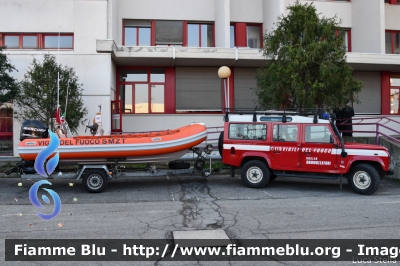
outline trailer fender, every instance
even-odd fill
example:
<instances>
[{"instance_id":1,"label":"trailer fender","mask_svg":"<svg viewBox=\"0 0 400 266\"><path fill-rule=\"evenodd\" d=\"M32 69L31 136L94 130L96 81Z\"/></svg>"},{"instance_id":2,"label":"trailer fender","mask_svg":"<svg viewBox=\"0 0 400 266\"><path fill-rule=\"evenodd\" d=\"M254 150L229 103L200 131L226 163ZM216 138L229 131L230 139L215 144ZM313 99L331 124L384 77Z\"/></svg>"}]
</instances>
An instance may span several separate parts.
<instances>
[{"instance_id":1,"label":"trailer fender","mask_svg":"<svg viewBox=\"0 0 400 266\"><path fill-rule=\"evenodd\" d=\"M76 179L77 180L81 179L82 175L86 170L91 169L104 169L105 172L109 179L112 179L112 177L108 168L106 165L84 165L80 171L79 170L78 175Z\"/></svg>"}]
</instances>

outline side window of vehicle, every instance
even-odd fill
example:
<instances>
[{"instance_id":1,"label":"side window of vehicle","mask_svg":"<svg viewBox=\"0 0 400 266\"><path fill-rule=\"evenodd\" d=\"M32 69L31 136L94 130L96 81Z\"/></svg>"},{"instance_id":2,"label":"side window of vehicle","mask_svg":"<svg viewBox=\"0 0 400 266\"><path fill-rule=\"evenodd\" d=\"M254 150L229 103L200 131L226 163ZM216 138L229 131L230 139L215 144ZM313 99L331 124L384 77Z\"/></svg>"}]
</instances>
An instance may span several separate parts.
<instances>
[{"instance_id":1,"label":"side window of vehicle","mask_svg":"<svg viewBox=\"0 0 400 266\"><path fill-rule=\"evenodd\" d=\"M283 141L296 142L298 138L298 126L296 125L274 125L273 130L273 141Z\"/></svg>"},{"instance_id":2,"label":"side window of vehicle","mask_svg":"<svg viewBox=\"0 0 400 266\"><path fill-rule=\"evenodd\" d=\"M314 125L312 126L306 126L305 129L305 142L313 142L326 143L330 143L330 138L331 134L328 127L323 125Z\"/></svg>"},{"instance_id":3,"label":"side window of vehicle","mask_svg":"<svg viewBox=\"0 0 400 266\"><path fill-rule=\"evenodd\" d=\"M265 124L239 124L233 123L229 125L229 133L228 135L230 139L253 139L264 140L266 139L266 135L267 129Z\"/></svg>"}]
</instances>

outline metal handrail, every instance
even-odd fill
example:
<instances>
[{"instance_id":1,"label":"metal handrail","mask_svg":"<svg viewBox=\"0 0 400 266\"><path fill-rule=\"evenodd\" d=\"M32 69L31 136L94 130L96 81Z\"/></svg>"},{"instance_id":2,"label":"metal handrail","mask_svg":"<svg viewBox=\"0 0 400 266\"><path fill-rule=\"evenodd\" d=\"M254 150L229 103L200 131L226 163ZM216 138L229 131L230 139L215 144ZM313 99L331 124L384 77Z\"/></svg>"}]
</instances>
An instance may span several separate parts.
<instances>
[{"instance_id":1,"label":"metal handrail","mask_svg":"<svg viewBox=\"0 0 400 266\"><path fill-rule=\"evenodd\" d=\"M379 145L380 136L383 136L400 145L400 140L390 135L388 135L380 131L380 128L384 128L396 134L400 135L400 131L393 129L395 128L389 127L387 125L388 123L392 123L400 125L400 122L390 118L386 117L363 117L361 118L357 117L353 117L352 119L352 123L343 123L339 124L344 126L348 125L357 126L363 125L361 126L371 125L375 126L375 130L369 130L371 131L365 130L362 131L358 130L341 130L341 132L364 133L374 133L375 135L376 140L376 144ZM378 120L378 121L370 123L362 123L366 120ZM345 121L349 119L344 118L342 119L337 119L337 121ZM353 122L354 120L359 121L357 122Z\"/></svg>"}]
</instances>

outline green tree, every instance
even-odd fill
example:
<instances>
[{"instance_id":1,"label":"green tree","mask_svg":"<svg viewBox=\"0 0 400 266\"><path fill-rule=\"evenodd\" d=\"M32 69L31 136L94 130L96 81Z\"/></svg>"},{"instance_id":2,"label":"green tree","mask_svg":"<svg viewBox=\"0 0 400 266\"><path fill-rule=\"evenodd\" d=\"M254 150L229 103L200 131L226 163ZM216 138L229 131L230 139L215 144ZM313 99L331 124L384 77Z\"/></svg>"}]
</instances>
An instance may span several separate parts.
<instances>
[{"instance_id":1,"label":"green tree","mask_svg":"<svg viewBox=\"0 0 400 266\"><path fill-rule=\"evenodd\" d=\"M13 65L11 65L6 55L2 52L4 47L0 47L0 105L7 102L11 102L17 94L18 92L18 84L17 80L10 76L9 72L10 73L14 70L16 70Z\"/></svg>"},{"instance_id":2,"label":"green tree","mask_svg":"<svg viewBox=\"0 0 400 266\"><path fill-rule=\"evenodd\" d=\"M41 64L37 59L33 59L32 65L24 76L24 80L20 82L20 92L15 100L17 107L15 111L15 117L22 122L28 119L34 119L45 123L48 128L54 131L52 120L54 117L57 108L58 72L59 74L59 104L63 113L65 110L66 101L67 99L66 120L71 131L76 133L80 123L83 125L82 119L87 113L87 109L83 106L82 93L82 84L80 84L73 68L65 66L58 65L54 55L45 54ZM68 91L68 99L67 96L67 89Z\"/></svg>"},{"instance_id":3,"label":"green tree","mask_svg":"<svg viewBox=\"0 0 400 266\"><path fill-rule=\"evenodd\" d=\"M278 17L275 30L263 36L263 45L262 52L264 56L270 59L265 67L257 70L257 87L254 91L258 97L259 105L264 108L270 107L275 108L283 107L298 108L323 108L327 110L331 110L342 105L348 101L359 102L357 96L363 85L360 81L354 79L352 74L353 70L346 62L346 49L343 42L344 31L340 31L340 24L335 17L331 18L320 17L317 13L313 3L301 5L298 1L293 5L288 7L289 15Z\"/></svg>"}]
</instances>

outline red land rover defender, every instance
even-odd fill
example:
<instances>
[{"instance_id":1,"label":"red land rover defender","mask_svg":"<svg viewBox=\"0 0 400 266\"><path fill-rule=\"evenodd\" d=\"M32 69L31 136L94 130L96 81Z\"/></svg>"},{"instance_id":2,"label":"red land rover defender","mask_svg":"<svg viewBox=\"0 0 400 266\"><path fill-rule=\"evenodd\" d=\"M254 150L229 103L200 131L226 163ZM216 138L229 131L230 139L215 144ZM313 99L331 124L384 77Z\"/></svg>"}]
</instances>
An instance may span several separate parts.
<instances>
[{"instance_id":1,"label":"red land rover defender","mask_svg":"<svg viewBox=\"0 0 400 266\"><path fill-rule=\"evenodd\" d=\"M264 187L271 180L278 176L324 179L336 179L346 176L349 184L356 193L368 195L373 194L378 188L381 179L394 172L389 169L390 157L387 148L382 146L353 143L344 143L342 138L335 124L334 113L329 120L321 119L321 112L316 110L312 112L271 111L227 110L224 119L224 130L219 137L219 150L221 154L223 163L230 165L231 169L240 168L243 181L248 187L259 188Z\"/></svg>"}]
</instances>

